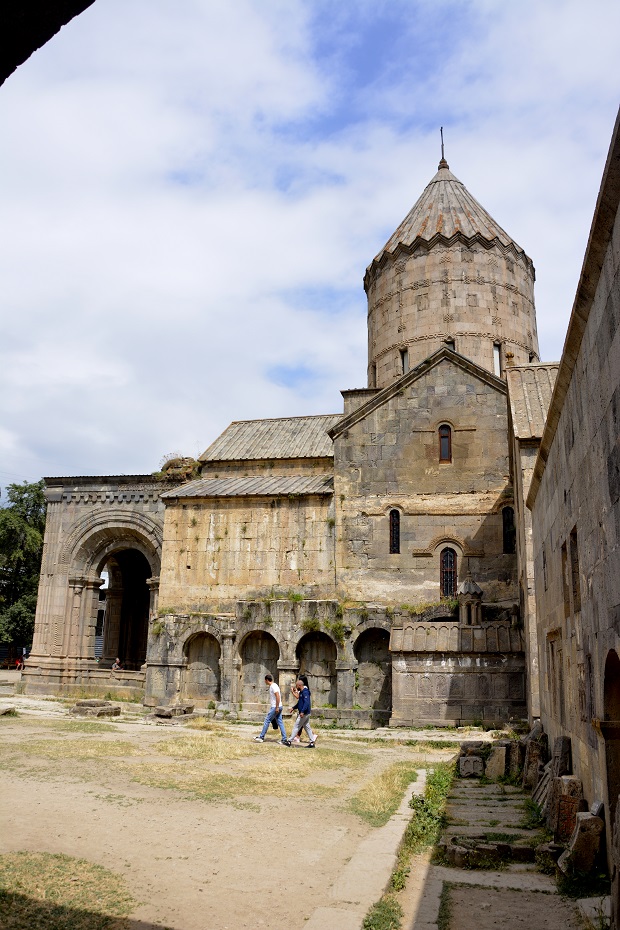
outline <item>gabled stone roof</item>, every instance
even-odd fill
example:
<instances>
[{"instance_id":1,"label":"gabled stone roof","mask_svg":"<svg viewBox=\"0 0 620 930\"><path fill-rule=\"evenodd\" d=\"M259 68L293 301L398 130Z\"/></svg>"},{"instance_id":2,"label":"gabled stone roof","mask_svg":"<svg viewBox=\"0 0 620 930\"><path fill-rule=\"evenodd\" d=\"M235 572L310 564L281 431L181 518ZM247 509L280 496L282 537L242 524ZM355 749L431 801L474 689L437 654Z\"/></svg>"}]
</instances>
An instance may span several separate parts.
<instances>
[{"instance_id":1,"label":"gabled stone roof","mask_svg":"<svg viewBox=\"0 0 620 930\"><path fill-rule=\"evenodd\" d=\"M385 404L393 397L400 393L437 365L446 360L473 375L481 381L490 385L500 393L507 394L507 387L505 381L499 378L466 357L454 351L446 346L444 346L416 366L386 387L378 391L365 403L345 416L339 418L336 424L330 429L330 436L335 439L344 432Z\"/></svg>"},{"instance_id":2,"label":"gabled stone roof","mask_svg":"<svg viewBox=\"0 0 620 930\"><path fill-rule=\"evenodd\" d=\"M342 414L325 415L232 422L226 429L208 448L200 457L201 462L311 458L333 457L333 444L327 432L341 419Z\"/></svg>"},{"instance_id":3,"label":"gabled stone roof","mask_svg":"<svg viewBox=\"0 0 620 930\"><path fill-rule=\"evenodd\" d=\"M163 499L237 497L265 497L319 495L333 494L333 475L329 474L308 476L265 476L233 477L214 479L198 479L161 495Z\"/></svg>"},{"instance_id":4,"label":"gabled stone roof","mask_svg":"<svg viewBox=\"0 0 620 930\"><path fill-rule=\"evenodd\" d=\"M475 240L498 244L524 256L524 251L496 222L469 192L463 183L450 171L447 163L442 159L437 172L400 225L374 259L369 268L380 262L386 254L391 254L400 246L411 248L422 242L431 245L439 241L448 242L456 238L469 243Z\"/></svg>"},{"instance_id":5,"label":"gabled stone roof","mask_svg":"<svg viewBox=\"0 0 620 930\"><path fill-rule=\"evenodd\" d=\"M506 372L514 434L519 439L538 439L542 436L560 363L549 363L524 366L507 367Z\"/></svg>"}]
</instances>

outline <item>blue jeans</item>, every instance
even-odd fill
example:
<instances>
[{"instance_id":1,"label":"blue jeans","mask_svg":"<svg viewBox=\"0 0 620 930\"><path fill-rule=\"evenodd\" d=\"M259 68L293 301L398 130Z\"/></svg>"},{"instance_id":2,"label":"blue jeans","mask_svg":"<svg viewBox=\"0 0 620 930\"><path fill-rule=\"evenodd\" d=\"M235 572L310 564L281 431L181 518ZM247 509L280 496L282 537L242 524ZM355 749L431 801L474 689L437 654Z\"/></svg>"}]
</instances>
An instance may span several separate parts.
<instances>
[{"instance_id":1,"label":"blue jeans","mask_svg":"<svg viewBox=\"0 0 620 930\"><path fill-rule=\"evenodd\" d=\"M277 723L279 727L282 739L286 741L287 736L282 717L282 707L281 705L277 712L275 708L270 708L265 718L262 730L260 735L263 739L272 721L277 718Z\"/></svg>"}]
</instances>

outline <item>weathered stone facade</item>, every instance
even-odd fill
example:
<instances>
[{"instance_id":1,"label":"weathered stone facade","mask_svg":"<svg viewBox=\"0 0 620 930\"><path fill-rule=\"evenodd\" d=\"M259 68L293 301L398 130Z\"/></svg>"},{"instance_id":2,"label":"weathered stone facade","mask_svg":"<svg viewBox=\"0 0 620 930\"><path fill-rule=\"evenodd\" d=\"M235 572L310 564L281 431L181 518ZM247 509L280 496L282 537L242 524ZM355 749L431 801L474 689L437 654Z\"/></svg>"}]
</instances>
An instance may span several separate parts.
<instances>
[{"instance_id":1,"label":"weathered stone facade","mask_svg":"<svg viewBox=\"0 0 620 930\"><path fill-rule=\"evenodd\" d=\"M620 403L620 118L616 125L605 170L563 354L527 502L532 511L541 685L541 719L550 738L571 737L573 773L580 779L587 802L603 801L609 855L620 780Z\"/></svg>"},{"instance_id":2,"label":"weathered stone facade","mask_svg":"<svg viewBox=\"0 0 620 930\"><path fill-rule=\"evenodd\" d=\"M380 724L499 722L526 714L524 641L520 627L518 562L512 529L514 505L506 366L537 358L532 262L487 214L443 164L408 217L374 261L366 274L369 308L369 388L343 392L344 414L232 423L195 464L193 481L185 471L147 478L48 480L50 508L35 647L24 674L27 690L141 690L148 706L182 702L247 714L259 712L265 701L264 674L269 670L286 690L299 669L309 676L317 714L362 725ZM109 579L103 612L100 575L104 568ZM110 667L117 653L126 671L117 674Z\"/></svg>"}]
</instances>

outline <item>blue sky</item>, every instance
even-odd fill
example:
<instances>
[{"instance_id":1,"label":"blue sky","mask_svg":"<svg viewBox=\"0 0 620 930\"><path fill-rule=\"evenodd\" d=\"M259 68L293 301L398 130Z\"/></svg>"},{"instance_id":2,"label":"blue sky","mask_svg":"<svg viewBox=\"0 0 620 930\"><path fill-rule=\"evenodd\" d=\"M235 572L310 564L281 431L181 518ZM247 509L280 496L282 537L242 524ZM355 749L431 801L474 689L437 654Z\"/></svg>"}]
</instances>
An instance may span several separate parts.
<instances>
[{"instance_id":1,"label":"blue sky","mask_svg":"<svg viewBox=\"0 0 620 930\"><path fill-rule=\"evenodd\" d=\"M559 358L619 99L616 38L620 31L620 8L614 0L566 1L432 0L182 0L98 0L0 87L0 272L3 288L0 352L0 483L45 475L141 473L155 470L166 452L200 453L231 420L340 411L340 389L364 386L366 377L366 303L362 285L364 270L433 176L439 156L439 125L444 126L450 168L534 260L540 346L544 361Z\"/></svg>"}]
</instances>

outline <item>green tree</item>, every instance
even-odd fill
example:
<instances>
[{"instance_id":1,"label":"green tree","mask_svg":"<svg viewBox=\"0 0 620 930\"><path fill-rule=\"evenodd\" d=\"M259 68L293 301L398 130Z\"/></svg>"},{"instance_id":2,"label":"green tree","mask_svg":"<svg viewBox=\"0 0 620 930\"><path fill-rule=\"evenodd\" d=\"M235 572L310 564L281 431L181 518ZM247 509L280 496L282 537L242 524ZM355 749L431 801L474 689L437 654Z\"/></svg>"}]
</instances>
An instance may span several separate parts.
<instances>
[{"instance_id":1,"label":"green tree","mask_svg":"<svg viewBox=\"0 0 620 930\"><path fill-rule=\"evenodd\" d=\"M35 483L10 484L6 490L7 501L0 509L0 642L26 645L32 642L45 524L46 505L43 480Z\"/></svg>"}]
</instances>

